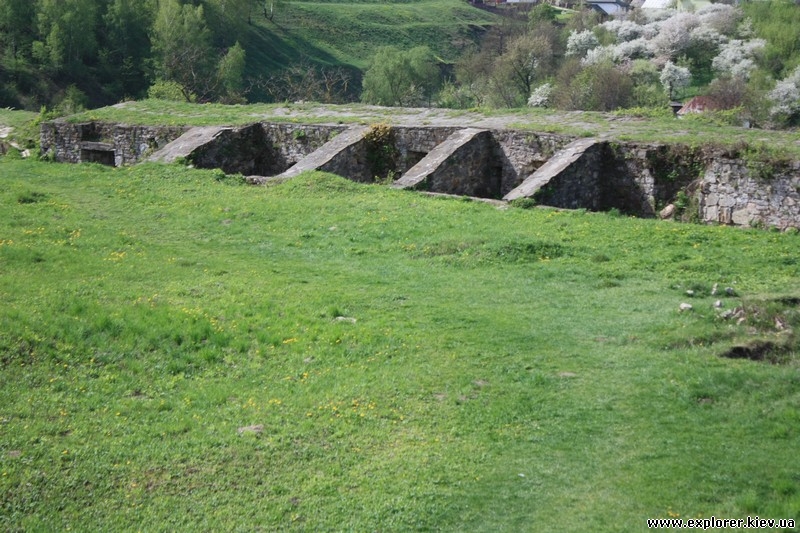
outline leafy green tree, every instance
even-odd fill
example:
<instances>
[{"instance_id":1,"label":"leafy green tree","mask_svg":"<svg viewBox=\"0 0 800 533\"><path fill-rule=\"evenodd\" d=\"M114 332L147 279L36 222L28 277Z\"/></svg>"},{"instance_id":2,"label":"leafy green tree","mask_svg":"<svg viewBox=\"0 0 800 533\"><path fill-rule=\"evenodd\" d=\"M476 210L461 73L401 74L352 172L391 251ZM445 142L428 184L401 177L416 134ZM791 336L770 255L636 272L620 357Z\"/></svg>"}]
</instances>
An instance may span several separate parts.
<instances>
[{"instance_id":1,"label":"leafy green tree","mask_svg":"<svg viewBox=\"0 0 800 533\"><path fill-rule=\"evenodd\" d=\"M205 22L203 6L181 5L178 0L160 0L153 27L152 44L157 73L162 80L178 82L182 86L186 100L190 101L192 93L203 99L210 97L216 83L214 54L211 44L211 34Z\"/></svg>"},{"instance_id":2,"label":"leafy green tree","mask_svg":"<svg viewBox=\"0 0 800 533\"><path fill-rule=\"evenodd\" d=\"M224 94L224 99L231 102L243 100L244 77L246 53L237 40L234 46L230 48L220 61L218 65L218 78Z\"/></svg>"},{"instance_id":3,"label":"leafy green tree","mask_svg":"<svg viewBox=\"0 0 800 533\"><path fill-rule=\"evenodd\" d=\"M655 65L650 61L643 59L637 59L632 61L629 70L630 77L633 84L632 105L641 107L666 108L669 103L669 99L663 89L660 79L660 73Z\"/></svg>"},{"instance_id":4,"label":"leafy green tree","mask_svg":"<svg viewBox=\"0 0 800 533\"><path fill-rule=\"evenodd\" d=\"M177 101L179 102L188 100L183 87L176 82L157 79L148 89L147 94L147 98L170 101ZM188 99L189 101L194 102L197 97L193 94L189 94Z\"/></svg>"},{"instance_id":5,"label":"leafy green tree","mask_svg":"<svg viewBox=\"0 0 800 533\"><path fill-rule=\"evenodd\" d=\"M35 4L29 0L1 0L0 5L0 52L13 58L29 55L34 30Z\"/></svg>"},{"instance_id":6,"label":"leafy green tree","mask_svg":"<svg viewBox=\"0 0 800 533\"><path fill-rule=\"evenodd\" d=\"M633 101L634 89L631 77L617 68L611 62L602 62L583 67L578 60L572 59L564 63L557 76L558 88L556 92L556 105L562 109L577 110L607 111L626 107Z\"/></svg>"},{"instance_id":7,"label":"leafy green tree","mask_svg":"<svg viewBox=\"0 0 800 533\"><path fill-rule=\"evenodd\" d=\"M95 32L97 27L98 5L95 0L38 0L36 6L39 41L34 42L34 52L40 62L58 70L67 69L74 75L80 73L80 65L90 62L97 57L97 43Z\"/></svg>"},{"instance_id":8,"label":"leafy green tree","mask_svg":"<svg viewBox=\"0 0 800 533\"><path fill-rule=\"evenodd\" d=\"M800 7L794 2L783 0L769 0L761 2L746 2L741 4L746 16L752 20L752 27L758 37L765 39L767 43L764 53L764 64L775 79L780 79L790 74L795 67L800 63Z\"/></svg>"},{"instance_id":9,"label":"leafy green tree","mask_svg":"<svg viewBox=\"0 0 800 533\"><path fill-rule=\"evenodd\" d=\"M241 41L247 31L247 25L251 23L251 14L257 0L204 0L203 5L207 23L212 32L214 45L221 48L231 47L236 41Z\"/></svg>"},{"instance_id":10,"label":"leafy green tree","mask_svg":"<svg viewBox=\"0 0 800 533\"><path fill-rule=\"evenodd\" d=\"M420 46L407 51L403 51L393 47L384 47L378 50L363 78L363 87L362 100L367 103L392 106L404 106L427 105L441 82L441 75L432 53L426 46Z\"/></svg>"},{"instance_id":11,"label":"leafy green tree","mask_svg":"<svg viewBox=\"0 0 800 533\"><path fill-rule=\"evenodd\" d=\"M539 71L551 62L553 57L553 49L551 44L547 39L528 33L512 41L507 52L499 59L497 71L509 86L515 88L513 100L508 103L515 107L524 104L530 96L535 82L539 77Z\"/></svg>"},{"instance_id":12,"label":"leafy green tree","mask_svg":"<svg viewBox=\"0 0 800 533\"><path fill-rule=\"evenodd\" d=\"M528 14L528 24L532 27L543 22L552 23L556 21L559 11L547 3L542 2L538 4L531 9Z\"/></svg>"},{"instance_id":13,"label":"leafy green tree","mask_svg":"<svg viewBox=\"0 0 800 533\"><path fill-rule=\"evenodd\" d=\"M156 4L150 0L111 0L103 17L104 28L100 54L103 65L103 82L110 97L116 99L125 96L138 96L148 88L147 63L151 50L149 31L152 24Z\"/></svg>"}]
</instances>

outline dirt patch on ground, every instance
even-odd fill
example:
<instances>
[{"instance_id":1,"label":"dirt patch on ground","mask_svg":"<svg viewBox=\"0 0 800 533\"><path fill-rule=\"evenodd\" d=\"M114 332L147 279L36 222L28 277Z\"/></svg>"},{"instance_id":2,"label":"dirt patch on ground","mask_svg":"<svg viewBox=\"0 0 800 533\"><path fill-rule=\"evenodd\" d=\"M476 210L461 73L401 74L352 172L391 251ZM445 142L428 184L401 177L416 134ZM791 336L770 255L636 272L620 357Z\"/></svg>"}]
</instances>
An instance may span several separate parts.
<instances>
[{"instance_id":1,"label":"dirt patch on ground","mask_svg":"<svg viewBox=\"0 0 800 533\"><path fill-rule=\"evenodd\" d=\"M763 361L778 362L774 361L780 353L784 351L781 347L772 342L760 341L756 341L744 346L736 346L723 353L721 357L736 359L748 359L756 361Z\"/></svg>"}]
</instances>

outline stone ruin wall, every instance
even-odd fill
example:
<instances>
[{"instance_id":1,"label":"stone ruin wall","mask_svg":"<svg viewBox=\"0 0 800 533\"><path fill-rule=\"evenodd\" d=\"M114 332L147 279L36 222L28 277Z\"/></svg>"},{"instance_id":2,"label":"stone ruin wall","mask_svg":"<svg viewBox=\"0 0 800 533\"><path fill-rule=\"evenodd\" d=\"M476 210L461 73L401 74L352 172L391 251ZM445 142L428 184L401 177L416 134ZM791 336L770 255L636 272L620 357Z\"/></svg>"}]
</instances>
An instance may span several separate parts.
<instances>
[{"instance_id":1,"label":"stone ruin wall","mask_svg":"<svg viewBox=\"0 0 800 533\"><path fill-rule=\"evenodd\" d=\"M495 156L502 165L502 172L501 191L503 195L515 188L526 178L541 166L557 152L573 140L569 137L555 134L526 132L511 130L498 130L492 132L495 144L494 149Z\"/></svg>"},{"instance_id":2,"label":"stone ruin wall","mask_svg":"<svg viewBox=\"0 0 800 533\"><path fill-rule=\"evenodd\" d=\"M244 175L275 175L292 166L304 157L322 146L333 136L346 128L344 127L285 124L254 124L244 127L222 129L213 142L194 151L191 162L200 168L219 168L228 173L240 173Z\"/></svg>"},{"instance_id":3,"label":"stone ruin wall","mask_svg":"<svg viewBox=\"0 0 800 533\"><path fill-rule=\"evenodd\" d=\"M764 176L764 170L739 159L730 159L720 158L711 161L703 175L698 194L699 198L700 220L706 223L732 224L741 226L772 227L784 230L791 227L800 229L800 162L792 162L771 170Z\"/></svg>"},{"instance_id":4,"label":"stone ruin wall","mask_svg":"<svg viewBox=\"0 0 800 533\"><path fill-rule=\"evenodd\" d=\"M737 154L702 148L694 149L681 145L669 145L628 143L613 145L612 150L616 154L605 174L610 177L610 186L605 189L603 210L616 207L625 212L624 206L641 206L640 216L657 216L660 210L668 204L674 203L680 192L685 194L695 212L689 217L703 223L784 229L800 227L800 161L771 163L745 160Z\"/></svg>"},{"instance_id":5,"label":"stone ruin wall","mask_svg":"<svg viewBox=\"0 0 800 533\"><path fill-rule=\"evenodd\" d=\"M541 195L543 204L557 207L602 210L616 208L623 212L646 217L655 216L682 191L690 197L699 222L778 228L800 227L800 161L769 167L769 172L730 153L713 153L680 145L601 141ZM340 125L256 124L240 128L230 128L212 145L198 151L192 160L197 166L221 168L230 173L276 175L321 146L347 127ZM113 153L113 160L102 162L119 166L135 163L183 133L188 128L174 127L128 126L116 124L51 122L42 125L42 150L58 161L75 163L85 161L94 154ZM465 152L464 159L472 179L499 180L499 192L492 188L492 195L498 198L515 187L559 150L575 139L566 136L511 130L496 130L487 135L486 147L480 146L478 157ZM396 179L460 128L414 127L394 127ZM372 181L366 148L362 145L354 148L338 162L333 172L360 181ZM454 182L438 184L438 188L461 187Z\"/></svg>"},{"instance_id":6,"label":"stone ruin wall","mask_svg":"<svg viewBox=\"0 0 800 533\"><path fill-rule=\"evenodd\" d=\"M60 121L55 121L41 124L41 149L43 154L49 154L55 161L74 163L98 161L108 164L112 160L115 167L137 163L150 153L157 150L183 134L189 128L183 127L149 126L136 126L95 122L76 124ZM103 157L111 158L104 161Z\"/></svg>"}]
</instances>

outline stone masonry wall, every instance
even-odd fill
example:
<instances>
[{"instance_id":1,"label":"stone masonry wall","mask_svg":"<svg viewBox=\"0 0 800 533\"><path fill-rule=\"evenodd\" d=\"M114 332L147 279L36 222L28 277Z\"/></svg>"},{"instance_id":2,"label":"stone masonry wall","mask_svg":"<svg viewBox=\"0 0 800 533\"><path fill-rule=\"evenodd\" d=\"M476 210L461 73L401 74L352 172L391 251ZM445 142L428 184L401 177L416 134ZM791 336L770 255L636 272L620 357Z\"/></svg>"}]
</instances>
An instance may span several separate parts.
<instances>
[{"instance_id":1,"label":"stone masonry wall","mask_svg":"<svg viewBox=\"0 0 800 533\"><path fill-rule=\"evenodd\" d=\"M571 209L582 208L592 210L600 210L601 206L603 183L604 176L601 174L605 152L603 143L597 143L586 149L578 164L573 164L560 173L534 195L538 202L543 204Z\"/></svg>"},{"instance_id":2,"label":"stone masonry wall","mask_svg":"<svg viewBox=\"0 0 800 533\"><path fill-rule=\"evenodd\" d=\"M758 175L746 162L738 159L716 159L711 161L704 173L698 193L700 208L700 220L707 223L733 224L742 226L775 227L783 230L790 227L800 228L800 162L795 162L775 171L767 176Z\"/></svg>"},{"instance_id":3,"label":"stone masonry wall","mask_svg":"<svg viewBox=\"0 0 800 533\"><path fill-rule=\"evenodd\" d=\"M598 142L598 148L569 170L540 195L545 204L548 196L557 205L601 210L613 208L641 216L653 216L683 190L699 204L697 215L702 222L786 228L800 226L800 162L759 167L729 154L678 145L649 143ZM220 137L218 145L207 147L196 155L203 165L246 174L276 175L311 153L347 127L339 125L256 124L230 130ZM188 128L140 126L94 123L77 124L55 121L41 125L41 150L60 162L106 161L109 154L116 166L135 163L151 152L180 136ZM501 196L511 190L574 138L564 136L509 130L490 131L490 150L470 155L459 168L472 179L485 179L493 182L484 187L474 184L460 193L496 195L494 182L499 179ZM460 127L394 127L396 177L407 171ZM324 169L360 181L372 181L365 146L357 145L336 160L335 168Z\"/></svg>"},{"instance_id":4,"label":"stone masonry wall","mask_svg":"<svg viewBox=\"0 0 800 533\"><path fill-rule=\"evenodd\" d=\"M699 150L680 145L667 145L652 143L618 143L608 142L605 149L603 174L604 178L601 193L600 209L604 210L616 208L623 212L646 217L655 216L660 209L674 200L678 192L687 188L699 178L706 164L704 154Z\"/></svg>"},{"instance_id":5,"label":"stone masonry wall","mask_svg":"<svg viewBox=\"0 0 800 533\"><path fill-rule=\"evenodd\" d=\"M429 153L437 146L443 142L455 131L462 128L443 127L439 128L428 128L396 127L394 131L395 144L397 150L396 173L395 178L400 178L409 169L421 160L423 156Z\"/></svg>"},{"instance_id":6,"label":"stone masonry wall","mask_svg":"<svg viewBox=\"0 0 800 533\"><path fill-rule=\"evenodd\" d=\"M158 149L183 134L186 129L182 127L148 126L133 126L103 123L90 123L74 124L61 121L55 121L42 124L40 133L41 149L43 154L49 154L56 162L79 163L85 161L85 148L89 142L92 148L102 148L112 152L115 166L137 163L147 154Z\"/></svg>"},{"instance_id":7,"label":"stone masonry wall","mask_svg":"<svg viewBox=\"0 0 800 533\"><path fill-rule=\"evenodd\" d=\"M501 196L506 194L515 188L549 159L558 151L571 142L572 138L558 135L510 130L499 130L493 132L495 143L495 151L494 156L496 165L502 166Z\"/></svg>"},{"instance_id":8,"label":"stone masonry wall","mask_svg":"<svg viewBox=\"0 0 800 533\"><path fill-rule=\"evenodd\" d=\"M329 141L332 137L345 130L347 126L332 126L285 124L272 124L266 123L261 125L264 129L266 136L270 141L276 167L270 172L263 175L272 175L277 174L288 168Z\"/></svg>"}]
</instances>

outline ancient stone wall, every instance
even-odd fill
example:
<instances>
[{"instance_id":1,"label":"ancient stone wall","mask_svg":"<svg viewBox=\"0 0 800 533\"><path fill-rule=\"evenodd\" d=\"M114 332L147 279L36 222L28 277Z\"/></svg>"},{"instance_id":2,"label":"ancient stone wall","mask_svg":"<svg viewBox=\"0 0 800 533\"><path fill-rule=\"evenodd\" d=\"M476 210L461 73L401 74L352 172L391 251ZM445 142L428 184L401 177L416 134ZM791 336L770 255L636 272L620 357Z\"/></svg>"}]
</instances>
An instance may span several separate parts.
<instances>
[{"instance_id":1,"label":"ancient stone wall","mask_svg":"<svg viewBox=\"0 0 800 533\"><path fill-rule=\"evenodd\" d=\"M719 158L711 161L703 174L701 183L696 194L699 201L700 220L707 223L716 223L760 227L773 227L784 229L791 227L800 228L800 161L766 169L739 159L727 159Z\"/></svg>"},{"instance_id":2,"label":"ancient stone wall","mask_svg":"<svg viewBox=\"0 0 800 533\"><path fill-rule=\"evenodd\" d=\"M347 126L330 126L287 124L261 124L270 143L270 148L273 159L273 165L265 175L270 176L282 172L329 141L332 137L345 130Z\"/></svg>"},{"instance_id":3,"label":"ancient stone wall","mask_svg":"<svg viewBox=\"0 0 800 533\"><path fill-rule=\"evenodd\" d=\"M623 212L644 217L655 216L660 209L674 200L678 192L687 188L700 177L706 164L704 154L698 149L692 149L683 145L667 145L652 143L622 143L610 142L606 144L602 174L604 178L599 205L599 209L604 210L615 208Z\"/></svg>"},{"instance_id":4,"label":"ancient stone wall","mask_svg":"<svg viewBox=\"0 0 800 533\"><path fill-rule=\"evenodd\" d=\"M595 143L586 148L577 163L570 165L558 174L536 193L535 197L541 204L562 207L570 209L581 208L592 210L600 210L602 206L602 192L608 181L607 177L602 174L606 157L605 143Z\"/></svg>"},{"instance_id":5,"label":"ancient stone wall","mask_svg":"<svg viewBox=\"0 0 800 533\"><path fill-rule=\"evenodd\" d=\"M101 156L100 152L109 152L110 161L116 166L137 163L148 154L162 147L184 133L187 128L181 127L151 126L134 126L94 122L88 123L74 124L62 121L55 121L42 124L40 134L42 154L49 154L55 161L73 163L96 161Z\"/></svg>"},{"instance_id":6,"label":"ancient stone wall","mask_svg":"<svg viewBox=\"0 0 800 533\"><path fill-rule=\"evenodd\" d=\"M546 162L557 152L573 140L569 137L543 133L526 132L511 130L498 130L493 132L495 165L502 166L501 196L506 194L515 188L526 178Z\"/></svg>"},{"instance_id":7,"label":"ancient stone wall","mask_svg":"<svg viewBox=\"0 0 800 533\"><path fill-rule=\"evenodd\" d=\"M598 141L575 163L561 172L536 195L541 203L569 208L579 207L596 210L616 209L639 216L653 216L679 196L690 199L695 218L701 222L785 228L800 226L800 162L780 163L744 160L737 154L669 144ZM440 162L442 169L431 173L442 192L498 197L512 190L557 153L576 139L564 136L511 130L491 130L486 133L485 141L447 155L453 160ZM221 168L227 172L271 176L280 174L327 143L348 127L338 125L255 124L236 128L224 128L207 143L193 152L190 159L199 166ZM96 123L72 124L59 120L41 125L42 150L61 162L97 161L118 166L138 162L146 155L178 137L189 128L138 126ZM392 127L394 177L402 176L462 127ZM354 142L320 168L359 181L373 181L368 142Z\"/></svg>"},{"instance_id":8,"label":"ancient stone wall","mask_svg":"<svg viewBox=\"0 0 800 533\"><path fill-rule=\"evenodd\" d=\"M495 164L492 133L488 130L465 128L454 132L401 177L392 184L394 188L412 188L441 193L488 198L499 198L502 166Z\"/></svg>"},{"instance_id":9,"label":"ancient stone wall","mask_svg":"<svg viewBox=\"0 0 800 533\"><path fill-rule=\"evenodd\" d=\"M461 128L444 127L436 128L427 128L397 127L393 128L397 155L396 160L396 178L400 177L420 161L436 147L443 142L454 132Z\"/></svg>"}]
</instances>

